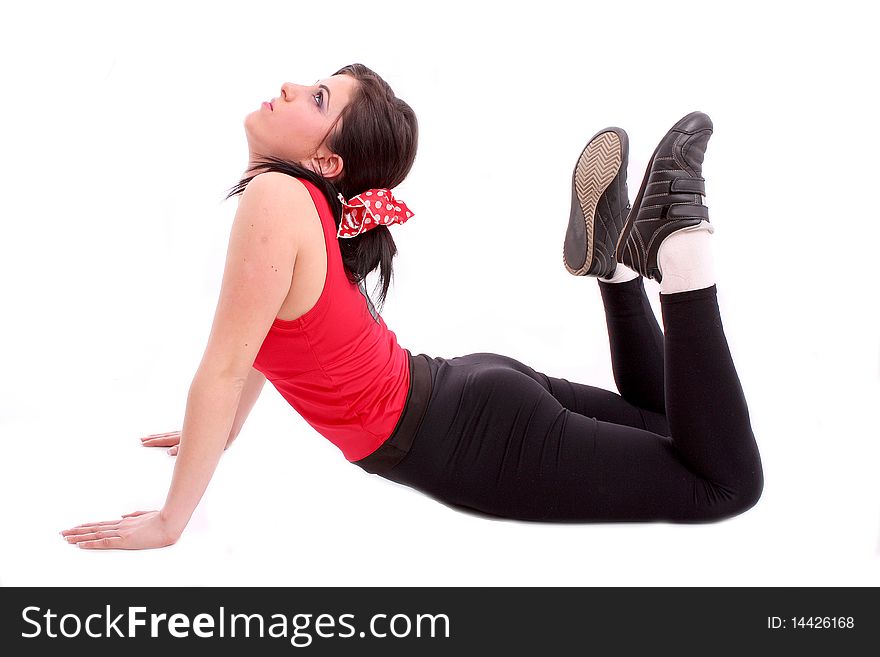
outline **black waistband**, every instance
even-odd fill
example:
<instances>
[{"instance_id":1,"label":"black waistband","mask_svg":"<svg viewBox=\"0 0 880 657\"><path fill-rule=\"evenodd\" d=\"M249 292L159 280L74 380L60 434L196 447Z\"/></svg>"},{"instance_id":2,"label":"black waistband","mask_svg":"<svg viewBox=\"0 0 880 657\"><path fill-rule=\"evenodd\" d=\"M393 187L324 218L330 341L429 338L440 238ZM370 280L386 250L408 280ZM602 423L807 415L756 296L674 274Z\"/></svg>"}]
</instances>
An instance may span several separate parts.
<instances>
[{"instance_id":1,"label":"black waistband","mask_svg":"<svg viewBox=\"0 0 880 657\"><path fill-rule=\"evenodd\" d=\"M414 356L406 349L409 362L410 382L404 409L391 436L373 452L364 458L352 462L370 473L377 474L388 471L400 462L408 452L426 411L432 390L432 377L427 355L423 354Z\"/></svg>"}]
</instances>

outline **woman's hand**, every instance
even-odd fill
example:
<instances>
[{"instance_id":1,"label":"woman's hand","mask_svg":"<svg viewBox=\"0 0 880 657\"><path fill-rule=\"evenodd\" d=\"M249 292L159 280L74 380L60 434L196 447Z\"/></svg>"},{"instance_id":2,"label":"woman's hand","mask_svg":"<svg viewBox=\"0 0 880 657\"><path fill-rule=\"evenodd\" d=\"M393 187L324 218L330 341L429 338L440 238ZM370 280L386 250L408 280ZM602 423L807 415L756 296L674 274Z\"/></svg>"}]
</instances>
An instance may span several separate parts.
<instances>
[{"instance_id":1,"label":"woman's hand","mask_svg":"<svg viewBox=\"0 0 880 657\"><path fill-rule=\"evenodd\" d=\"M140 438L142 445L146 447L167 447L167 453L172 456L176 456L179 450L180 437L181 433L180 430L162 434L156 434ZM230 436L227 441L224 450L228 449L231 444L235 440L235 436Z\"/></svg>"},{"instance_id":2,"label":"woman's hand","mask_svg":"<svg viewBox=\"0 0 880 657\"><path fill-rule=\"evenodd\" d=\"M181 433L180 430L162 434L156 434L140 438L142 445L146 447L165 447L169 448L167 451L169 455L173 456L178 453Z\"/></svg>"},{"instance_id":3,"label":"woman's hand","mask_svg":"<svg viewBox=\"0 0 880 657\"><path fill-rule=\"evenodd\" d=\"M171 527L158 511L138 511L122 516L121 520L114 520L80 525L60 532L68 542L85 549L146 549L164 547L174 544L183 532Z\"/></svg>"}]
</instances>

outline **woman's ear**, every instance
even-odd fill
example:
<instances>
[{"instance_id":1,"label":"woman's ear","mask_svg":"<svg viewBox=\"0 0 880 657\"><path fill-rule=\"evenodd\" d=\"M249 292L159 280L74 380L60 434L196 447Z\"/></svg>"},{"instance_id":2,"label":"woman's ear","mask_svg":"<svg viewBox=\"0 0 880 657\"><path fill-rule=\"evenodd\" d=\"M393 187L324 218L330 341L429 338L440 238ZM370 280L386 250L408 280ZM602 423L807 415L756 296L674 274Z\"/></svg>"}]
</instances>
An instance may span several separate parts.
<instances>
[{"instance_id":1,"label":"woman's ear","mask_svg":"<svg viewBox=\"0 0 880 657\"><path fill-rule=\"evenodd\" d=\"M315 157L310 162L310 167L315 171L320 173L325 177L330 179L337 178L341 175L344 167L344 163L341 157L337 154L331 154L325 157Z\"/></svg>"}]
</instances>

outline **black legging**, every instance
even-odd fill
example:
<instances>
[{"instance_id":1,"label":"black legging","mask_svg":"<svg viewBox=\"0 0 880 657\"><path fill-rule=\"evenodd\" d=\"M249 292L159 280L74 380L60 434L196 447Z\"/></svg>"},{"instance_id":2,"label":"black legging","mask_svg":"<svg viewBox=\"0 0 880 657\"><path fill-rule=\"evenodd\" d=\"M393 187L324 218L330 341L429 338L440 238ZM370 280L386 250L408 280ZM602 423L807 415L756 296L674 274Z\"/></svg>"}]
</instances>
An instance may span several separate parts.
<instances>
[{"instance_id":1,"label":"black legging","mask_svg":"<svg viewBox=\"0 0 880 657\"><path fill-rule=\"evenodd\" d=\"M692 522L718 520L742 513L757 503L763 488L763 471L746 404L723 331L714 287L660 296L665 337L645 296L641 277L625 283L599 283L607 320L614 375L620 394L546 375L512 358L490 353L477 353L450 359L429 357L434 389L407 456L382 477L417 489L447 504L507 518L549 521L661 521Z\"/></svg>"}]
</instances>

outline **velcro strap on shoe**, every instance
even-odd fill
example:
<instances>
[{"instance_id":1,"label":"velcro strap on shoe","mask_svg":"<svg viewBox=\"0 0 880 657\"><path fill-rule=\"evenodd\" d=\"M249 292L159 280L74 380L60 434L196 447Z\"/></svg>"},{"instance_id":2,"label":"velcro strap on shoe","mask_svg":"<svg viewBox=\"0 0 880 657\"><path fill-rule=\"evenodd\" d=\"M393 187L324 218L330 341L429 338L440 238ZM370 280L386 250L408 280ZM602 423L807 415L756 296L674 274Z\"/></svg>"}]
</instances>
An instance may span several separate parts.
<instances>
[{"instance_id":1,"label":"velcro strap on shoe","mask_svg":"<svg viewBox=\"0 0 880 657\"><path fill-rule=\"evenodd\" d=\"M702 178L676 178L671 181L670 192L697 193L705 196L705 180Z\"/></svg>"},{"instance_id":2,"label":"velcro strap on shoe","mask_svg":"<svg viewBox=\"0 0 880 657\"><path fill-rule=\"evenodd\" d=\"M667 217L672 218L699 218L708 220L708 209L706 206L691 204L671 204L667 212Z\"/></svg>"}]
</instances>

